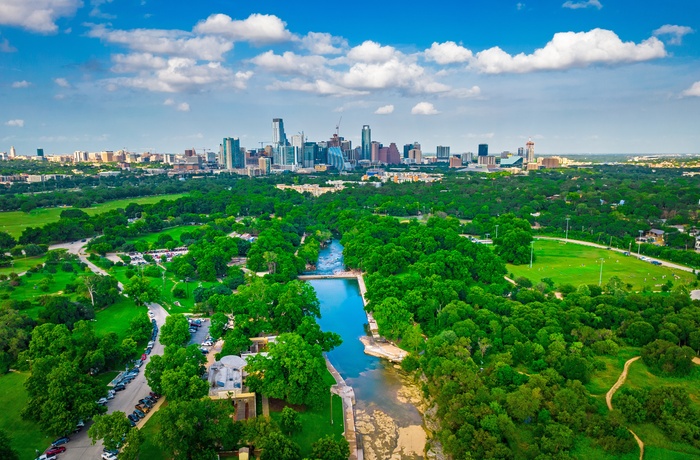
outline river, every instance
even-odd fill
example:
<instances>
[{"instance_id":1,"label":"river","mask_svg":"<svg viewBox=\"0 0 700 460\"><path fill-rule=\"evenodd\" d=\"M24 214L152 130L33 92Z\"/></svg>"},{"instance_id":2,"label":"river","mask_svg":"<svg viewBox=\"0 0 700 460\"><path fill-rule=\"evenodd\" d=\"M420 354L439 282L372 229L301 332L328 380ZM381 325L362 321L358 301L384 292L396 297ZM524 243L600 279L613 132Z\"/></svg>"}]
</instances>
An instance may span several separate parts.
<instances>
[{"instance_id":1,"label":"river","mask_svg":"<svg viewBox=\"0 0 700 460\"><path fill-rule=\"evenodd\" d=\"M354 388L356 399L356 428L360 432L366 460L381 459L403 460L422 459L426 436L422 426L422 417L414 404L421 402L418 388L408 382L405 374L388 361L366 355L359 337L366 335L365 328L367 321L357 281L353 279L325 279L309 281L316 291L320 303L321 317L318 321L323 330L336 332L343 338L342 345L328 353L328 358L347 383ZM342 259L342 247L335 239L329 246L321 251L315 274L330 274L344 270Z\"/></svg>"}]
</instances>

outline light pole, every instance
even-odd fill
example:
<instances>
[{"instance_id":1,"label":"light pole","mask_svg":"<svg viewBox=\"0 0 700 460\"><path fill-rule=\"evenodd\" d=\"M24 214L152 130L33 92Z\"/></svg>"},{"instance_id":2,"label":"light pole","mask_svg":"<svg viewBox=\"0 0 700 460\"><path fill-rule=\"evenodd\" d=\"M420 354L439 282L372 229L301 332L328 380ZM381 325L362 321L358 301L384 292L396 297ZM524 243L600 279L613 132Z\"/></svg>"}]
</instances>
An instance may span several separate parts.
<instances>
[{"instance_id":1,"label":"light pole","mask_svg":"<svg viewBox=\"0 0 700 460\"><path fill-rule=\"evenodd\" d=\"M568 243L568 237L569 225L570 217L567 217L566 220L567 225L566 228L566 235L565 239Z\"/></svg>"},{"instance_id":2,"label":"light pole","mask_svg":"<svg viewBox=\"0 0 700 460\"><path fill-rule=\"evenodd\" d=\"M642 237L643 230L639 230L639 234L640 234L638 241L638 258L640 257L641 239L641 235Z\"/></svg>"},{"instance_id":3,"label":"light pole","mask_svg":"<svg viewBox=\"0 0 700 460\"><path fill-rule=\"evenodd\" d=\"M534 252L534 239L531 243L531 255L529 268L532 268Z\"/></svg>"},{"instance_id":4,"label":"light pole","mask_svg":"<svg viewBox=\"0 0 700 460\"><path fill-rule=\"evenodd\" d=\"M602 284L602 276L603 266L604 258L602 258L600 259L601 263L600 270L599 282L599 286L603 285Z\"/></svg>"}]
</instances>

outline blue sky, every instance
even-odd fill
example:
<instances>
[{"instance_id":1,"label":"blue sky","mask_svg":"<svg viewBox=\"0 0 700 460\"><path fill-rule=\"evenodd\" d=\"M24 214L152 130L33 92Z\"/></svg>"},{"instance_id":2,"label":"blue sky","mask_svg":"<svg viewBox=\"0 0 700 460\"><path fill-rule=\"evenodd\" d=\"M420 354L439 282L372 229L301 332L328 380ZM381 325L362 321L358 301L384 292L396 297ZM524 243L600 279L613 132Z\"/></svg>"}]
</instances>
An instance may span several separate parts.
<instances>
[{"instance_id":1,"label":"blue sky","mask_svg":"<svg viewBox=\"0 0 700 460\"><path fill-rule=\"evenodd\" d=\"M242 145L252 149L271 140L271 118L283 117L288 136L303 131L310 141L330 138L340 118L340 135L359 143L362 124L371 125L373 140L401 145L418 140L426 152L434 152L437 145L450 145L453 153L476 151L479 143L489 143L491 152L514 151L532 137L539 153L697 153L700 149L700 2L693 0L646 1L642 0L456 1L435 0L425 3L357 0L349 3L216 0L183 1L147 0L0 0L0 151L8 151L13 144L21 155L43 147L47 153L127 149L131 151L181 152L188 148L217 150L222 137L240 137Z\"/></svg>"}]
</instances>

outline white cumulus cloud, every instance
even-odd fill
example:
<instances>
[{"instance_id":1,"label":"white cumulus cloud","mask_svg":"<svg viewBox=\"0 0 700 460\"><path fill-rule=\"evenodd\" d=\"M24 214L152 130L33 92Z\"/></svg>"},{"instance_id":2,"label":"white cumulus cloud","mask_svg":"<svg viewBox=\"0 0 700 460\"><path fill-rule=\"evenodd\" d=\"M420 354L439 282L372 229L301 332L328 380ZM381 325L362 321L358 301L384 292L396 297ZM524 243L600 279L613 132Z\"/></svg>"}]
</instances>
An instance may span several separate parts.
<instances>
[{"instance_id":1,"label":"white cumulus cloud","mask_svg":"<svg viewBox=\"0 0 700 460\"><path fill-rule=\"evenodd\" d=\"M305 36L300 38L301 46L305 49L316 55L339 54L343 52L348 46L347 41L341 37L337 37L327 33L310 32Z\"/></svg>"},{"instance_id":2,"label":"white cumulus cloud","mask_svg":"<svg viewBox=\"0 0 700 460\"><path fill-rule=\"evenodd\" d=\"M194 28L194 32L204 34L220 35L235 41L244 41L256 44L263 44L283 42L293 40L293 35L286 29L286 23L276 16L272 15L258 14L251 14L246 20L233 20L230 16L223 14L212 14L205 20L199 22Z\"/></svg>"},{"instance_id":3,"label":"white cumulus cloud","mask_svg":"<svg viewBox=\"0 0 700 460\"><path fill-rule=\"evenodd\" d=\"M521 53L514 56L507 53L497 46L477 53L470 66L484 73L496 74L503 73L522 73L545 70L559 70L598 64L605 64L612 65L616 64L640 62L665 57L666 53L664 45L658 38L652 37L637 44L633 42L622 42L614 32L602 29L594 29L588 32L564 32L555 34L552 40L543 48L535 50L532 54Z\"/></svg>"},{"instance_id":4,"label":"white cumulus cloud","mask_svg":"<svg viewBox=\"0 0 700 460\"><path fill-rule=\"evenodd\" d=\"M190 107L188 103L184 102L179 104L178 103L177 110L180 111L184 112L188 112L190 111Z\"/></svg>"},{"instance_id":5,"label":"white cumulus cloud","mask_svg":"<svg viewBox=\"0 0 700 460\"><path fill-rule=\"evenodd\" d=\"M5 124L6 126L13 127L20 127L20 128L24 126L24 120L20 119L11 119L13 120L8 120Z\"/></svg>"},{"instance_id":6,"label":"white cumulus cloud","mask_svg":"<svg viewBox=\"0 0 700 460\"><path fill-rule=\"evenodd\" d=\"M124 73L137 72L147 70L161 69L167 67L168 63L167 59L148 53L131 53L129 54L116 54L112 56L112 61L115 63L111 70L117 73Z\"/></svg>"},{"instance_id":7,"label":"white cumulus cloud","mask_svg":"<svg viewBox=\"0 0 700 460\"><path fill-rule=\"evenodd\" d=\"M602 9L603 5L599 0L581 0L577 1L571 0L567 0L562 6L563 8L576 9L583 9L593 7L598 9Z\"/></svg>"},{"instance_id":8,"label":"white cumulus cloud","mask_svg":"<svg viewBox=\"0 0 700 460\"><path fill-rule=\"evenodd\" d=\"M271 50L250 59L252 63L274 74L278 73L314 76L318 76L325 73L325 67L326 59L321 56L303 56L289 51L285 52L281 55L276 54Z\"/></svg>"},{"instance_id":9,"label":"white cumulus cloud","mask_svg":"<svg viewBox=\"0 0 700 460\"><path fill-rule=\"evenodd\" d=\"M670 44L675 45L680 45L682 42L682 38L686 35L695 32L691 27L685 26L674 25L666 24L657 29L653 31L653 36L669 36L671 37L666 41Z\"/></svg>"},{"instance_id":10,"label":"white cumulus cloud","mask_svg":"<svg viewBox=\"0 0 700 460\"><path fill-rule=\"evenodd\" d=\"M377 114L381 115L385 115L390 114L394 112L394 105L390 104L388 105L382 106L376 109L374 113Z\"/></svg>"},{"instance_id":11,"label":"white cumulus cloud","mask_svg":"<svg viewBox=\"0 0 700 460\"><path fill-rule=\"evenodd\" d=\"M426 102L420 102L414 106L411 110L411 114L416 115L434 115L440 113L434 106L432 103Z\"/></svg>"},{"instance_id":12,"label":"white cumulus cloud","mask_svg":"<svg viewBox=\"0 0 700 460\"><path fill-rule=\"evenodd\" d=\"M234 72L217 62L211 62L204 64L198 64L196 60L178 57L168 59L166 67L148 72L139 72L135 76L114 78L104 81L108 89L113 90L119 87L127 87L141 89L156 92L174 93L186 91L194 91L208 89L212 87L232 87L236 89L246 89L247 82L252 76L253 72Z\"/></svg>"},{"instance_id":13,"label":"white cumulus cloud","mask_svg":"<svg viewBox=\"0 0 700 460\"><path fill-rule=\"evenodd\" d=\"M44 33L54 33L59 29L55 22L58 18L67 17L74 15L78 8L83 6L82 0L2 0L0 3L0 24L10 26L19 27L33 32Z\"/></svg>"},{"instance_id":14,"label":"white cumulus cloud","mask_svg":"<svg viewBox=\"0 0 700 460\"><path fill-rule=\"evenodd\" d=\"M93 25L87 35L94 38L98 38L107 43L123 45L133 51L156 54L165 54L180 57L211 61L223 61L223 55L233 48L233 44L229 41L220 37L208 36L198 36L186 31L176 30L150 29L116 30L111 30L101 25Z\"/></svg>"},{"instance_id":15,"label":"white cumulus cloud","mask_svg":"<svg viewBox=\"0 0 700 460\"><path fill-rule=\"evenodd\" d=\"M14 88L26 88L30 86L31 86L31 82L24 80L20 81L16 81L12 83L11 87Z\"/></svg>"},{"instance_id":16,"label":"white cumulus cloud","mask_svg":"<svg viewBox=\"0 0 700 460\"><path fill-rule=\"evenodd\" d=\"M368 40L350 50L347 54L347 58L355 62L372 63L383 63L396 58L402 54L393 47L389 46L382 46L381 44Z\"/></svg>"},{"instance_id":17,"label":"white cumulus cloud","mask_svg":"<svg viewBox=\"0 0 700 460\"><path fill-rule=\"evenodd\" d=\"M63 88L68 88L71 86L67 79L63 78L55 78L54 81L57 85Z\"/></svg>"},{"instance_id":18,"label":"white cumulus cloud","mask_svg":"<svg viewBox=\"0 0 700 460\"><path fill-rule=\"evenodd\" d=\"M470 50L452 41L441 43L434 42L431 47L424 52L425 56L428 61L432 61L442 65L456 63L462 63L467 62L472 59L473 55Z\"/></svg>"},{"instance_id":19,"label":"white cumulus cloud","mask_svg":"<svg viewBox=\"0 0 700 460\"><path fill-rule=\"evenodd\" d=\"M175 104L175 103L174 99L170 98L167 98L164 102L163 104L166 106L171 106Z\"/></svg>"},{"instance_id":20,"label":"white cumulus cloud","mask_svg":"<svg viewBox=\"0 0 700 460\"><path fill-rule=\"evenodd\" d=\"M311 81L307 81L299 78L288 81L276 81L267 87L267 89L274 90L286 90L297 91L316 94L324 96L350 96L365 95L369 93L368 91L363 91L351 89L342 86L322 79L318 79Z\"/></svg>"},{"instance_id":21,"label":"white cumulus cloud","mask_svg":"<svg viewBox=\"0 0 700 460\"><path fill-rule=\"evenodd\" d=\"M683 96L689 96L700 97L700 81L697 81L689 88L682 93Z\"/></svg>"}]
</instances>

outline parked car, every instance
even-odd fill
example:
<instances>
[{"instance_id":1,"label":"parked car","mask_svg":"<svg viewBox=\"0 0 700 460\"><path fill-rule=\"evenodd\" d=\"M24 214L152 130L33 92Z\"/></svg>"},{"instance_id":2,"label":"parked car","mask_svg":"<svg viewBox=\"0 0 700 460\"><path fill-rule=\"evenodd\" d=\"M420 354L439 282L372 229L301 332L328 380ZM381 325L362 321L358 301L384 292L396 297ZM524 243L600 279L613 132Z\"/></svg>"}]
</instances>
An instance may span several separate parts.
<instances>
[{"instance_id":1,"label":"parked car","mask_svg":"<svg viewBox=\"0 0 700 460\"><path fill-rule=\"evenodd\" d=\"M106 396L108 400L114 399L115 395L115 390L113 389L109 390L108 391L107 396Z\"/></svg>"},{"instance_id":2,"label":"parked car","mask_svg":"<svg viewBox=\"0 0 700 460\"><path fill-rule=\"evenodd\" d=\"M153 347L155 343L155 341L151 340L153 341L149 341L147 345L147 347Z\"/></svg>"},{"instance_id":3,"label":"parked car","mask_svg":"<svg viewBox=\"0 0 700 460\"><path fill-rule=\"evenodd\" d=\"M145 412L139 409L135 409L135 411L134 411L140 418L144 418L145 416Z\"/></svg>"},{"instance_id":4,"label":"parked car","mask_svg":"<svg viewBox=\"0 0 700 460\"><path fill-rule=\"evenodd\" d=\"M113 390L116 392L124 390L126 387L124 383L119 383L113 387Z\"/></svg>"},{"instance_id":5,"label":"parked car","mask_svg":"<svg viewBox=\"0 0 700 460\"><path fill-rule=\"evenodd\" d=\"M55 460L57 459L56 455L51 455L43 454L36 458L38 459L35 460Z\"/></svg>"},{"instance_id":6,"label":"parked car","mask_svg":"<svg viewBox=\"0 0 700 460\"><path fill-rule=\"evenodd\" d=\"M142 418L139 413L135 410L131 414L135 420L138 421Z\"/></svg>"},{"instance_id":7,"label":"parked car","mask_svg":"<svg viewBox=\"0 0 700 460\"><path fill-rule=\"evenodd\" d=\"M144 415L148 413L151 409L147 406L142 404L139 404L135 406L135 409L139 410L144 413Z\"/></svg>"},{"instance_id":8,"label":"parked car","mask_svg":"<svg viewBox=\"0 0 700 460\"><path fill-rule=\"evenodd\" d=\"M141 360L142 362L146 360L148 356L147 355L146 353L143 353L141 357Z\"/></svg>"},{"instance_id":9,"label":"parked car","mask_svg":"<svg viewBox=\"0 0 700 460\"><path fill-rule=\"evenodd\" d=\"M103 397L104 398L101 398L97 401L95 402L99 405L106 405L108 401L107 398Z\"/></svg>"},{"instance_id":10,"label":"parked car","mask_svg":"<svg viewBox=\"0 0 700 460\"><path fill-rule=\"evenodd\" d=\"M52 442L51 445L53 447L57 447L67 443L71 440L70 439L69 437L61 437Z\"/></svg>"},{"instance_id":11,"label":"parked car","mask_svg":"<svg viewBox=\"0 0 700 460\"><path fill-rule=\"evenodd\" d=\"M64 446L57 446L59 447L50 448L44 452L44 455L50 456L52 455L56 455L58 454L66 451L66 447Z\"/></svg>"},{"instance_id":12,"label":"parked car","mask_svg":"<svg viewBox=\"0 0 700 460\"><path fill-rule=\"evenodd\" d=\"M653 260L650 262L654 265L655 265L659 266L662 265L662 262L654 260Z\"/></svg>"},{"instance_id":13,"label":"parked car","mask_svg":"<svg viewBox=\"0 0 700 460\"><path fill-rule=\"evenodd\" d=\"M104 452L101 457L102 460L117 460L117 456L114 455L110 453Z\"/></svg>"},{"instance_id":14,"label":"parked car","mask_svg":"<svg viewBox=\"0 0 700 460\"><path fill-rule=\"evenodd\" d=\"M151 347L147 347L145 350L145 352L147 355L151 355L150 354L152 350L152 348Z\"/></svg>"},{"instance_id":15,"label":"parked car","mask_svg":"<svg viewBox=\"0 0 700 460\"><path fill-rule=\"evenodd\" d=\"M128 414L127 417L130 421L135 423L138 422L138 417L137 417L132 414Z\"/></svg>"},{"instance_id":16,"label":"parked car","mask_svg":"<svg viewBox=\"0 0 700 460\"><path fill-rule=\"evenodd\" d=\"M157 401L160 397L160 395L151 391L150 393L149 391L149 396L151 396L153 398Z\"/></svg>"}]
</instances>

